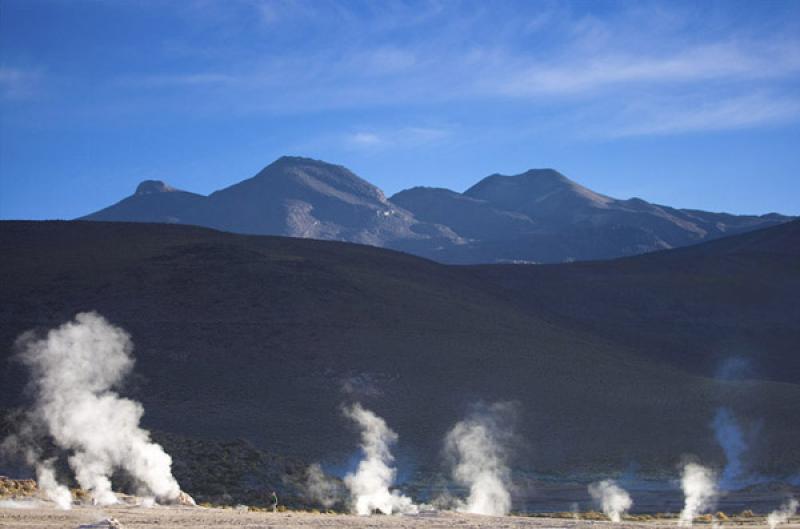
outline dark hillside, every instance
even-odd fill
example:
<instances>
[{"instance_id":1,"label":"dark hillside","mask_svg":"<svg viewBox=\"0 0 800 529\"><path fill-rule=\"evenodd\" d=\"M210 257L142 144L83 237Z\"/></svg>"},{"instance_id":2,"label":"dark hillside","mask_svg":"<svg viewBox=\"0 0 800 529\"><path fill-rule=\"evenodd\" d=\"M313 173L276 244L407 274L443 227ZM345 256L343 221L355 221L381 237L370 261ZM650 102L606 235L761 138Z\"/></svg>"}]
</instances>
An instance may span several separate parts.
<instances>
[{"instance_id":1,"label":"dark hillside","mask_svg":"<svg viewBox=\"0 0 800 529\"><path fill-rule=\"evenodd\" d=\"M541 471L575 472L593 469L622 469L636 461L645 470L672 470L684 453L696 453L721 465L723 457L707 425L719 405L731 406L743 421L760 424L763 433L751 459L763 472L800 464L800 425L796 419L800 385L774 382L719 382L650 360L648 336L639 345L625 335L624 346L580 320L542 308L539 291L557 298L556 281L562 281L565 300L575 300L582 287L562 278L599 265L535 268L467 268L446 266L401 253L352 244L276 237L234 235L191 226L89 222L0 222L0 342L4 365L0 378L0 408L20 404L24 375L16 364L6 362L16 335L27 329L59 325L79 311L96 310L130 332L136 346L136 375L124 391L145 403L148 427L200 438L244 438L278 453L342 463L352 454L358 437L340 416L339 404L355 397L382 415L399 432L401 469L437 468L443 435L475 400L515 400L521 404L520 430L529 444L517 465ZM647 289L646 262L628 260L606 265L630 267L629 272L607 272L618 284L596 292L610 297L585 303L604 311L621 310L611 292ZM774 280L780 288L785 279L772 273L765 276L743 275L739 282L718 284L720 299ZM791 267L779 259L772 266L791 274Z\"/></svg>"},{"instance_id":2,"label":"dark hillside","mask_svg":"<svg viewBox=\"0 0 800 529\"><path fill-rule=\"evenodd\" d=\"M689 247L617 260L541 266L505 265L473 267L476 277L490 282L531 313L552 316L563 325L624 344L649 358L699 374L759 378L800 384L800 220L781 225ZM732 365L736 366L735 374L728 370Z\"/></svg>"}]
</instances>

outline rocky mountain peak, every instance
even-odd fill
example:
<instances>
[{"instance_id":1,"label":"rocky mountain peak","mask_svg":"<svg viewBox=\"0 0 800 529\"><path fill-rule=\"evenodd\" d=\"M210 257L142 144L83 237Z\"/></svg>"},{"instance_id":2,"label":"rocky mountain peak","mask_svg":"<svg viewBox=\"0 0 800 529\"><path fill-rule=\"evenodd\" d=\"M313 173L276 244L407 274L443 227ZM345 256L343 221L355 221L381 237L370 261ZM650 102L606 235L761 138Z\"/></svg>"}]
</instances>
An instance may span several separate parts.
<instances>
[{"instance_id":1,"label":"rocky mountain peak","mask_svg":"<svg viewBox=\"0 0 800 529\"><path fill-rule=\"evenodd\" d=\"M151 194L169 192L173 192L177 190L165 182L160 180L144 180L137 187L135 194L138 195Z\"/></svg>"}]
</instances>

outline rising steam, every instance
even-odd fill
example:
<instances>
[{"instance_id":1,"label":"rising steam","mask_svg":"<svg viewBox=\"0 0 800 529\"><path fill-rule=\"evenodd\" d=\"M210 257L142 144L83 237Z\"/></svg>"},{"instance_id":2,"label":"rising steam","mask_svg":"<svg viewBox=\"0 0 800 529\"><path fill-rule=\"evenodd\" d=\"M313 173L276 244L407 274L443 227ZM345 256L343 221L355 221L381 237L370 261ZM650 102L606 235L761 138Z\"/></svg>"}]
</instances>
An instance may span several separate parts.
<instances>
[{"instance_id":1,"label":"rising steam","mask_svg":"<svg viewBox=\"0 0 800 529\"><path fill-rule=\"evenodd\" d=\"M326 475L319 463L314 463L308 467L306 474L305 490L307 498L322 505L326 508L330 508L342 500L343 496L342 483L337 480Z\"/></svg>"},{"instance_id":2,"label":"rising steam","mask_svg":"<svg viewBox=\"0 0 800 529\"><path fill-rule=\"evenodd\" d=\"M688 463L684 465L681 481L681 484L685 499L684 507L680 515L679 522L680 526L691 526L696 516L713 507L717 494L717 487L713 472L709 469L701 465L694 463Z\"/></svg>"},{"instance_id":3,"label":"rising steam","mask_svg":"<svg viewBox=\"0 0 800 529\"><path fill-rule=\"evenodd\" d=\"M36 476L38 487L45 495L49 499L55 503L58 508L66 510L71 509L72 497L70 492L67 487L58 483L52 465L52 460L36 463Z\"/></svg>"},{"instance_id":4,"label":"rising steam","mask_svg":"<svg viewBox=\"0 0 800 529\"><path fill-rule=\"evenodd\" d=\"M779 509L772 512L767 516L767 522L770 528L771 529L775 529L778 524L787 523L790 519L793 516L797 513L800 503L797 499L791 498L784 503Z\"/></svg>"},{"instance_id":5,"label":"rising steam","mask_svg":"<svg viewBox=\"0 0 800 529\"><path fill-rule=\"evenodd\" d=\"M747 448L744 433L732 411L727 408L720 408L715 415L712 424L714 434L726 457L726 465L720 477L720 482L723 487L734 487L740 480L744 471L743 456Z\"/></svg>"},{"instance_id":6,"label":"rising steam","mask_svg":"<svg viewBox=\"0 0 800 529\"><path fill-rule=\"evenodd\" d=\"M358 424L361 429L361 447L364 457L360 462L355 473L350 473L345 476L344 481L351 494L354 512L359 515L368 515L377 510L384 514L417 512L417 508L409 497L401 495L397 490L389 491L397 472L393 465L394 459L389 447L398 440L397 434L388 427L383 419L357 403L344 410L345 415Z\"/></svg>"},{"instance_id":7,"label":"rising steam","mask_svg":"<svg viewBox=\"0 0 800 529\"><path fill-rule=\"evenodd\" d=\"M588 490L593 499L601 508L611 521L617 523L621 522L622 516L632 507L633 502L629 494L625 490L618 486L614 480L604 480L599 482L590 484Z\"/></svg>"},{"instance_id":8,"label":"rising steam","mask_svg":"<svg viewBox=\"0 0 800 529\"><path fill-rule=\"evenodd\" d=\"M508 445L512 435L511 425L515 409L510 403L496 403L490 406L484 406L477 408L464 420L456 424L448 434L445 441L445 450L453 464L452 473L456 482L469 488L469 497L460 503L458 510L471 513L498 516L505 516L511 509L511 473L507 462L509 449Z\"/></svg>"},{"instance_id":9,"label":"rising steam","mask_svg":"<svg viewBox=\"0 0 800 529\"><path fill-rule=\"evenodd\" d=\"M27 424L5 446L16 445L36 468L38 481L47 496L61 506L67 508L69 491L57 482L50 462L41 459L33 432L50 436L56 447L69 453L68 461L80 486L90 492L98 504L110 504L118 502L111 488L110 476L117 469L123 469L134 479L141 495L154 496L161 500L177 500L181 491L171 472L171 459L158 444L151 441L149 433L138 426L144 411L140 403L121 397L113 390L133 368L131 340L125 331L112 325L96 312L79 313L74 320L48 332L45 337L26 332L17 342L21 362L29 368L35 400L27 415Z\"/></svg>"}]
</instances>

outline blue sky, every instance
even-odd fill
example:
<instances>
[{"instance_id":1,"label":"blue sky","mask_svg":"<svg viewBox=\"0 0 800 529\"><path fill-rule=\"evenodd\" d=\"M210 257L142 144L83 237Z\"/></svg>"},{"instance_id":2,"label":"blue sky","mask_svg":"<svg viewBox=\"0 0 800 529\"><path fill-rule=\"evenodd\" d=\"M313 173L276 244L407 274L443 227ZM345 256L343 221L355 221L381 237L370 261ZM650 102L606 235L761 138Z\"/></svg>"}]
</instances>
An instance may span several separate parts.
<instances>
[{"instance_id":1,"label":"blue sky","mask_svg":"<svg viewBox=\"0 0 800 529\"><path fill-rule=\"evenodd\" d=\"M0 218L71 218L96 210L131 194L141 179L161 179L181 188L205 194L249 177L283 154L304 155L344 165L390 194L416 184L463 190L490 173L518 174L529 168L552 167L594 190L621 198L638 196L657 203L735 213L800 212L800 1L609 2L489 1L354 2L243 0L0 0Z\"/></svg>"}]
</instances>

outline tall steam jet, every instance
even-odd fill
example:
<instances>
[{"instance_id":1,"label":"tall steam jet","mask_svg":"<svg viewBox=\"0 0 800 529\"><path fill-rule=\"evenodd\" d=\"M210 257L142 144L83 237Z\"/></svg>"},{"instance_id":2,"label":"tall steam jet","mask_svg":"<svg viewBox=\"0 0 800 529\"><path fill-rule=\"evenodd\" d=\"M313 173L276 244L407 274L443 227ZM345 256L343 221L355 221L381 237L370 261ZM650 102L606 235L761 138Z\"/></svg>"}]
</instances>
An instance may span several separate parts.
<instances>
[{"instance_id":1,"label":"tall steam jet","mask_svg":"<svg viewBox=\"0 0 800 529\"><path fill-rule=\"evenodd\" d=\"M393 465L394 461L390 448L398 439L397 434L389 428L383 419L357 403L344 410L345 415L356 423L361 428L361 447L364 456L355 472L345 476L344 481L352 497L354 512L359 515L368 515L377 510L384 514L403 513L413 513L419 511L411 499L390 488L396 476L396 470Z\"/></svg>"},{"instance_id":2,"label":"tall steam jet","mask_svg":"<svg viewBox=\"0 0 800 529\"><path fill-rule=\"evenodd\" d=\"M19 432L3 442L6 448L14 448L24 455L36 469L39 483L46 495L63 507L68 507L68 490L56 481L51 461L43 459L38 447L43 436L51 438L55 446L68 454L68 461L80 486L90 492L96 502L105 505L116 503L118 497L112 492L111 477L116 469L124 470L136 484L138 494L164 501L188 500L171 473L171 459L139 424L144 411L140 403L120 396L114 390L132 370L134 363L131 338L124 330L111 324L96 312L78 313L74 320L44 334L25 333L17 340L18 358L30 371L30 387L35 397L32 407L27 411L26 420Z\"/></svg>"},{"instance_id":3,"label":"tall steam jet","mask_svg":"<svg viewBox=\"0 0 800 529\"><path fill-rule=\"evenodd\" d=\"M511 507L511 473L507 461L509 453L509 441L513 435L511 427L515 413L514 406L509 403L496 403L490 406L478 407L465 419L454 426L448 434L445 441L446 452L453 465L452 470L453 478L461 485L469 487L469 496L459 505L458 510L470 513L497 516L507 515Z\"/></svg>"},{"instance_id":4,"label":"tall steam jet","mask_svg":"<svg viewBox=\"0 0 800 529\"><path fill-rule=\"evenodd\" d=\"M684 506L679 518L679 526L690 527L695 517L713 507L717 497L718 491L714 473L709 469L696 463L686 463L683 468L681 484L685 499Z\"/></svg>"}]
</instances>

